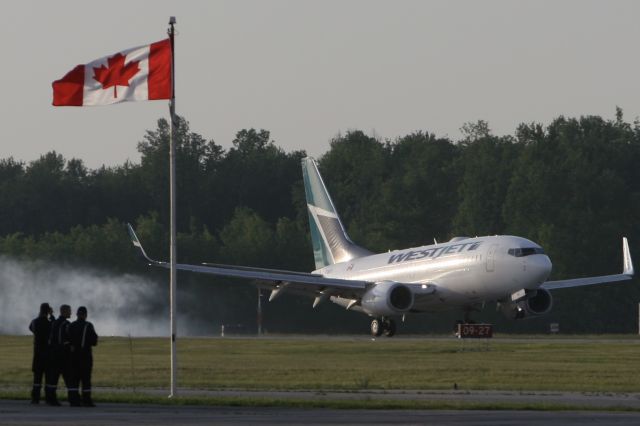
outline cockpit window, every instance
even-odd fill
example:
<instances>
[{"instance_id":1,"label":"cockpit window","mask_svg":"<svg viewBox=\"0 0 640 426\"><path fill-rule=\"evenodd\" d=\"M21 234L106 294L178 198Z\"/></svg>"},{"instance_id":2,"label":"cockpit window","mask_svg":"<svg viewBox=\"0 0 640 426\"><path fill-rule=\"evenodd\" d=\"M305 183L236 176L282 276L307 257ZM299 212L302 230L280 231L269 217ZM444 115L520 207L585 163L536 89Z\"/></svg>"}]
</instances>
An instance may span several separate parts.
<instances>
[{"instance_id":1,"label":"cockpit window","mask_svg":"<svg viewBox=\"0 0 640 426\"><path fill-rule=\"evenodd\" d=\"M544 254L544 250L542 248L534 247L529 247L525 248L513 248L508 250L508 254L517 257L521 257L528 256L536 254Z\"/></svg>"}]
</instances>

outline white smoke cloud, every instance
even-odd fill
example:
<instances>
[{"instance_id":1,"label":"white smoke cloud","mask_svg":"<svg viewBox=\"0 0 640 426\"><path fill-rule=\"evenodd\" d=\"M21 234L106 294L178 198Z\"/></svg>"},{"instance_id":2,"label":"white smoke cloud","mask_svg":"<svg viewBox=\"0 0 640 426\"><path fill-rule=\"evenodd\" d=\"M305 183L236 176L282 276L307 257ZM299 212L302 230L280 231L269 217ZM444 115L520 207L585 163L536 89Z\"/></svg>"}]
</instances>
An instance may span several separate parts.
<instances>
[{"instance_id":1,"label":"white smoke cloud","mask_svg":"<svg viewBox=\"0 0 640 426\"><path fill-rule=\"evenodd\" d=\"M168 336L169 332L168 315L168 296L166 291L161 291L161 286L152 280L144 277L128 274L117 275L89 268L78 268L39 261L23 261L0 256L0 334L29 334L28 326L31 320L36 317L41 303L48 302L53 308L57 317L60 304L71 304L73 314L71 320L75 320L75 312L78 306L86 306L89 313L89 319L94 325L99 335ZM187 330L188 324L183 323L180 329Z\"/></svg>"}]
</instances>

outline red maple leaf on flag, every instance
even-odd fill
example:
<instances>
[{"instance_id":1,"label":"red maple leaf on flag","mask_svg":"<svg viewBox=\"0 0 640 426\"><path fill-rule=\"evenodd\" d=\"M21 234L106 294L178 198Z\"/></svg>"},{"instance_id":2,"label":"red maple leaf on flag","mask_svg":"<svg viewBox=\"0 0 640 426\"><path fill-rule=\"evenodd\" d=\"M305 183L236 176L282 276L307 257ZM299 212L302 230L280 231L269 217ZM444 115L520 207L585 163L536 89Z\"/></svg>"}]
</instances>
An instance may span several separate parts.
<instances>
[{"instance_id":1,"label":"red maple leaf on flag","mask_svg":"<svg viewBox=\"0 0 640 426\"><path fill-rule=\"evenodd\" d=\"M140 61L132 61L125 65L125 57L120 53L108 58L108 67L102 65L98 68L94 67L94 79L102 84L102 88L106 89L110 87L114 87L114 97L117 98L117 86L129 86L129 81L141 70L138 66Z\"/></svg>"}]
</instances>

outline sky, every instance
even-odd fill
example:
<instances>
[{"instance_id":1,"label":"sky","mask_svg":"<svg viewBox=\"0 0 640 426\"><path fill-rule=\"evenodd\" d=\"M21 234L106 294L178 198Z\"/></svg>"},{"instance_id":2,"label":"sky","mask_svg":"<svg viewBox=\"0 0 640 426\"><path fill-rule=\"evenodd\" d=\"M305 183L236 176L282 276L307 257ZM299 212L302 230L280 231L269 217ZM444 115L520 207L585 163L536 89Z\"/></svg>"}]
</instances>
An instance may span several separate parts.
<instances>
[{"instance_id":1,"label":"sky","mask_svg":"<svg viewBox=\"0 0 640 426\"><path fill-rule=\"evenodd\" d=\"M269 129L273 140L287 151L304 150L317 157L328 150L330 139L353 128L382 139L392 139L420 130L457 140L463 123L486 119L495 135L513 134L519 122L547 124L558 116L598 115L613 119L616 105L622 107L629 122L640 115L640 24L640 1L535 0L474 1L280 0L156 1L47 1L11 0L2 2L3 22L0 28L0 42L2 89L0 158L12 157L28 162L53 149L68 158L81 158L90 169L141 160L136 145L161 117L168 118L167 101L138 102L99 107L53 107L51 83L76 66L122 50L164 39L169 16L176 16L176 111L190 122L192 130L228 149L237 131L248 127Z\"/></svg>"}]
</instances>

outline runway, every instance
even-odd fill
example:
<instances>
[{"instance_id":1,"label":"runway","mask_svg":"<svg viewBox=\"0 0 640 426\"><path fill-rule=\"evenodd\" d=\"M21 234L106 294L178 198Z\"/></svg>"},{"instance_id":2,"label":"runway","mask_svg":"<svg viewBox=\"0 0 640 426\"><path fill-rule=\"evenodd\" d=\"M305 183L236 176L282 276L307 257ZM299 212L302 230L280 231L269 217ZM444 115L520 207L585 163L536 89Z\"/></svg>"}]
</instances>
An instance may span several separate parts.
<instances>
[{"instance_id":1,"label":"runway","mask_svg":"<svg viewBox=\"0 0 640 426\"><path fill-rule=\"evenodd\" d=\"M368 333L354 334L321 334L271 333L260 336L253 334L234 334L227 332L224 337L217 335L199 335L189 336L189 338L235 340L272 340L315 341L382 341L386 342L405 341L429 342L462 341L453 334L407 334L399 333L391 338L385 337L371 337ZM470 339L476 342L480 341L502 343L526 343L530 342L543 343L583 344L596 342L604 344L621 343L640 344L640 335L618 335L614 334L610 336L600 335L551 335L547 334L535 335L501 334L497 332L491 339ZM126 336L112 336L116 337L128 337Z\"/></svg>"},{"instance_id":2,"label":"runway","mask_svg":"<svg viewBox=\"0 0 640 426\"><path fill-rule=\"evenodd\" d=\"M266 408L143 405L133 404L102 404L94 408L51 407L43 405L33 406L24 401L2 400L0 404L0 425L40 425L44 424L57 426L130 424L147 425L202 425L206 424L263 425L298 424L313 425L368 424L382 425L391 424L427 424L451 426L468 425L477 426L522 425L543 424L547 426L620 425L640 425L640 413L616 412L550 412L528 411L464 411L442 410L346 410L324 409Z\"/></svg>"}]
</instances>

